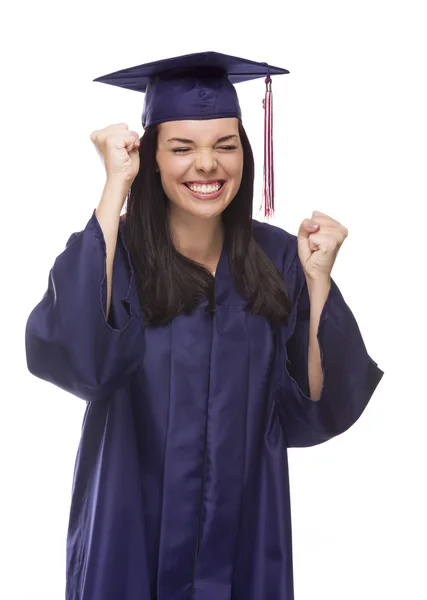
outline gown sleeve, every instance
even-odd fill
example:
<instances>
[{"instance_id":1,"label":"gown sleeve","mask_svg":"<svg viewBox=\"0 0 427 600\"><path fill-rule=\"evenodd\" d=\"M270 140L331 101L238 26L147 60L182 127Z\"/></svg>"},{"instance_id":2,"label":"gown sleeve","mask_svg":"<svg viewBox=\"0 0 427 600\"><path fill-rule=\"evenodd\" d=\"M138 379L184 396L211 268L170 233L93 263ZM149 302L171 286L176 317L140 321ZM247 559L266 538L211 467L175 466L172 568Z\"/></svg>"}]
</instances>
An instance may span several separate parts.
<instances>
[{"instance_id":1,"label":"gown sleeve","mask_svg":"<svg viewBox=\"0 0 427 600\"><path fill-rule=\"evenodd\" d=\"M47 291L28 317L25 332L27 367L32 374L61 388L86 401L102 399L120 387L142 363L144 347L144 333L140 307L134 281L134 274L129 254L119 229L113 268L112 296L109 316L106 320L107 281L106 272L106 246L104 236L94 211L83 231L72 234L67 243L66 248L56 259L49 275Z\"/></svg>"},{"instance_id":2,"label":"gown sleeve","mask_svg":"<svg viewBox=\"0 0 427 600\"><path fill-rule=\"evenodd\" d=\"M368 354L356 320L334 280L321 314L318 331L318 335L323 375L323 384L320 400L311 400L310 396L308 374L308 355L310 312L310 303L305 275L296 251L289 268L285 268L284 276L293 302L293 307L284 337L281 342L282 357L284 369L279 389L277 406L288 447L308 447L322 443L346 431L357 421L365 409L383 375L377 364Z\"/></svg>"}]
</instances>

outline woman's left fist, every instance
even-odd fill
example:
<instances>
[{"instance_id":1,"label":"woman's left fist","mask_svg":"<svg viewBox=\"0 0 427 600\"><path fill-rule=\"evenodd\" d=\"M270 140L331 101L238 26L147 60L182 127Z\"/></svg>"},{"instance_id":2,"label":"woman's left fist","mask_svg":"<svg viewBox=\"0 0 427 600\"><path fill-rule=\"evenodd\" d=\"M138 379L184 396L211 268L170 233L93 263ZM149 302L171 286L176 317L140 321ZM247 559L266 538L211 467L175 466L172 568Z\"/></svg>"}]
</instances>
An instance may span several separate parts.
<instances>
[{"instance_id":1,"label":"woman's left fist","mask_svg":"<svg viewBox=\"0 0 427 600\"><path fill-rule=\"evenodd\" d=\"M325 214L318 211L313 211L311 219L305 219L301 224L298 234L298 253L306 278L313 280L318 280L320 279L329 280L332 268L336 259L339 250L341 246L348 234L348 230L338 222Z\"/></svg>"}]
</instances>

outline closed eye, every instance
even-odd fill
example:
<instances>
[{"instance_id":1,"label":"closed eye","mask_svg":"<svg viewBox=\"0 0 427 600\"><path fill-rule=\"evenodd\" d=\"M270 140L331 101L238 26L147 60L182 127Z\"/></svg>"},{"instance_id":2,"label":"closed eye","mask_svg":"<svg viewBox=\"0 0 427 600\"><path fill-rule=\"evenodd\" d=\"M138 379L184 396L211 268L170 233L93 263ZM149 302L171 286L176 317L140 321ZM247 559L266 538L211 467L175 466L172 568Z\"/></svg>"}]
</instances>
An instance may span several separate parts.
<instances>
[{"instance_id":1,"label":"closed eye","mask_svg":"<svg viewBox=\"0 0 427 600\"><path fill-rule=\"evenodd\" d=\"M178 154L187 152L191 150L191 148L176 148L172 150L174 152L172 153ZM237 146L233 146L229 145L231 146L222 146L217 148L221 150L229 151L237 149Z\"/></svg>"}]
</instances>

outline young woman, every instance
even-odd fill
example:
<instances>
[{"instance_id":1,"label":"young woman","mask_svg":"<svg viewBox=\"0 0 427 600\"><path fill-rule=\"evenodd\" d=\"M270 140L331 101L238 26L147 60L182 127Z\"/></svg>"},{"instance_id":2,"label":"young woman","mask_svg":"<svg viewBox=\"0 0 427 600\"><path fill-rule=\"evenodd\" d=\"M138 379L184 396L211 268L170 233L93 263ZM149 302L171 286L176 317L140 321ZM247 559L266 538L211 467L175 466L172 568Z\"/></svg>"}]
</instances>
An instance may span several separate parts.
<instances>
[{"instance_id":1,"label":"young woman","mask_svg":"<svg viewBox=\"0 0 427 600\"><path fill-rule=\"evenodd\" d=\"M29 317L26 332L28 370L87 402L75 469L67 546L67 600L293 600L291 520L287 448L317 445L347 430L360 417L383 374L367 353L355 319L331 277L332 266L348 231L334 219L317 212L302 222L297 236L252 218L254 166L250 144L243 128L237 98L224 63L199 65L205 55L196 55L198 60L178 70L125 71L130 82L148 76L142 138L123 123L92 132L91 138L106 164L106 183L100 203L81 232L73 234L51 270L48 291ZM120 217L127 197L127 212Z\"/></svg>"}]
</instances>

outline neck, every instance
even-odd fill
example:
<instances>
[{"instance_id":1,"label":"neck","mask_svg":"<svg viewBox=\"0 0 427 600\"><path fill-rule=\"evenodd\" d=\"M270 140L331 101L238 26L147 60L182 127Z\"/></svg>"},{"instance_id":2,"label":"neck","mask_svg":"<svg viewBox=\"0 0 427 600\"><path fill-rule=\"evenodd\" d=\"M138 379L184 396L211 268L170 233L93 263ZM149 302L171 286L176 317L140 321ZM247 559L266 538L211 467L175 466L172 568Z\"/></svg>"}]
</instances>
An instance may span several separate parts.
<instances>
[{"instance_id":1,"label":"neck","mask_svg":"<svg viewBox=\"0 0 427 600\"><path fill-rule=\"evenodd\" d=\"M221 215L207 219L198 218L190 214L170 209L168 214L169 226L173 243L176 249L182 254L188 258L204 266L212 272L216 269L222 250L224 235L222 219Z\"/></svg>"}]
</instances>

